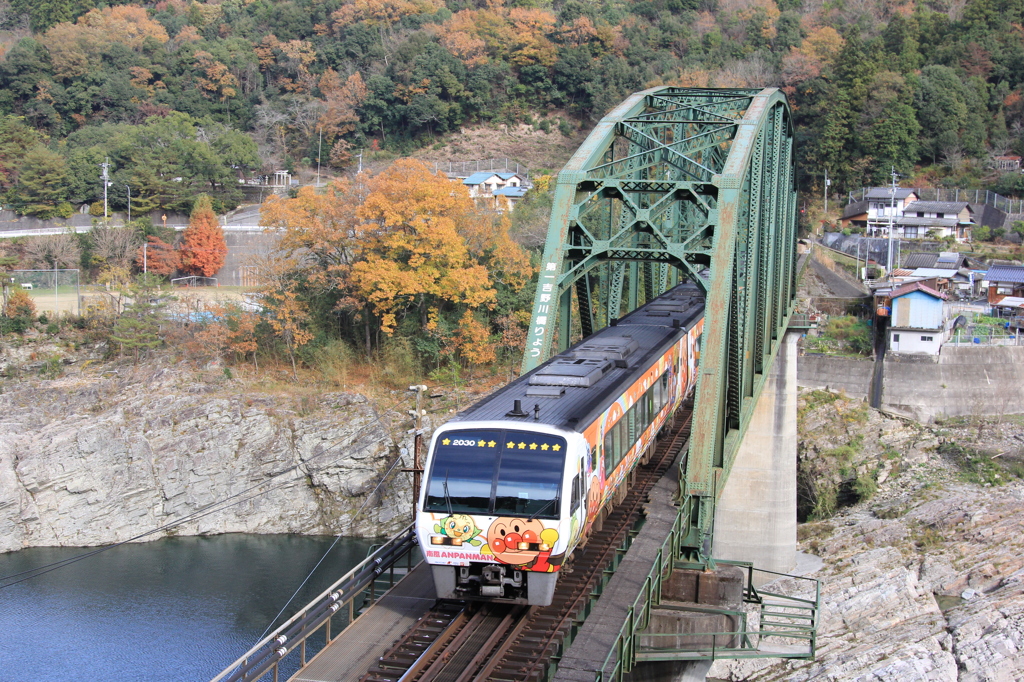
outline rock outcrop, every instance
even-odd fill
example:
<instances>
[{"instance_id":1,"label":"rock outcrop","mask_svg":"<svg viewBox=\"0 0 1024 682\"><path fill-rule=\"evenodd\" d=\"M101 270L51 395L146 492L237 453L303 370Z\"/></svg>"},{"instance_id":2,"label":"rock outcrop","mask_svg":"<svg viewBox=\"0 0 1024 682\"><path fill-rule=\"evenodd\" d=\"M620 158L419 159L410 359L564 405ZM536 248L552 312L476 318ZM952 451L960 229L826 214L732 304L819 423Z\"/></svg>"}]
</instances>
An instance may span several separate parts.
<instances>
[{"instance_id":1,"label":"rock outcrop","mask_svg":"<svg viewBox=\"0 0 1024 682\"><path fill-rule=\"evenodd\" d=\"M119 542L195 514L187 522L146 537L234 532L281 533L344 533L348 535L379 536L390 534L408 522L411 510L411 485L399 459L401 448L411 449L410 419L401 413L380 411L362 396L350 393L262 393L221 376L166 369L122 368L123 376L82 372L73 378L7 383L0 399L0 552L32 546L84 546Z\"/></svg>"},{"instance_id":2,"label":"rock outcrop","mask_svg":"<svg viewBox=\"0 0 1024 682\"><path fill-rule=\"evenodd\" d=\"M937 430L879 414L849 400L829 401L811 394L802 407L801 465L827 476L834 472L833 487L843 488L842 480L874 481L877 490L861 486L862 500L839 510L835 516L800 526L800 550L820 556L823 566L809 576L821 579L822 601L817 658L814 662L769 660L714 663L708 680L805 681L933 680L967 682L1024 680L1024 499L1024 483L1008 466L1002 478L967 461L944 456L940 443L954 439L985 460L1005 454L1022 430L1018 421L1004 419L989 427L983 439L980 427ZM823 462L831 458L840 460L832 468Z\"/></svg>"}]
</instances>

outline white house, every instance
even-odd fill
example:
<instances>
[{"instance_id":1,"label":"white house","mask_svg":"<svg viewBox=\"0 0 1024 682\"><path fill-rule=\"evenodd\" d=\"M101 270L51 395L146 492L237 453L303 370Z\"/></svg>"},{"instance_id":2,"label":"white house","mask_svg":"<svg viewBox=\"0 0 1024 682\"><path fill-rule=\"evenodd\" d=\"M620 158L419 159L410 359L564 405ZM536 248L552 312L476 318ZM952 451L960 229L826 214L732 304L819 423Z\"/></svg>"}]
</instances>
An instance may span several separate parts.
<instances>
[{"instance_id":1,"label":"white house","mask_svg":"<svg viewBox=\"0 0 1024 682\"><path fill-rule=\"evenodd\" d=\"M972 228L976 225L973 218L974 210L968 202L915 201L907 205L897 223L900 235L908 239L929 237L928 236L940 238L952 236L958 241L966 241L970 239Z\"/></svg>"},{"instance_id":2,"label":"white house","mask_svg":"<svg viewBox=\"0 0 1024 682\"><path fill-rule=\"evenodd\" d=\"M910 189L896 188L895 193L889 188L871 188L864 195L861 201L851 203L844 208L841 222L844 227L864 227L868 236L887 236L891 217L894 224L902 217L904 209L907 205L918 200L916 193Z\"/></svg>"},{"instance_id":3,"label":"white house","mask_svg":"<svg viewBox=\"0 0 1024 682\"><path fill-rule=\"evenodd\" d=\"M911 282L893 290L890 296L892 308L889 335L889 349L894 352L907 353L920 353L937 355L942 343L947 339L949 323L949 308L946 295L928 287L919 282Z\"/></svg>"},{"instance_id":4,"label":"white house","mask_svg":"<svg viewBox=\"0 0 1024 682\"><path fill-rule=\"evenodd\" d=\"M502 172L487 172L474 173L466 178L461 182L469 189L470 196L474 198L494 196L496 191L509 187L522 187L525 183L525 179L516 173Z\"/></svg>"}]
</instances>

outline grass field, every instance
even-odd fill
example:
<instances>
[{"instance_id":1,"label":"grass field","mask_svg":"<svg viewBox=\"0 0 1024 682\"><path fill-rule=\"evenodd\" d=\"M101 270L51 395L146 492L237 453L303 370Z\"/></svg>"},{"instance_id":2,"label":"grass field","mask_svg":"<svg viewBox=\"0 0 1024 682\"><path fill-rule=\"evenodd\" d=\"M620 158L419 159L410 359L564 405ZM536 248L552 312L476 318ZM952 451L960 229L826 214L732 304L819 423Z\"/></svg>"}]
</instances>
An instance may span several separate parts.
<instances>
[{"instance_id":1,"label":"grass field","mask_svg":"<svg viewBox=\"0 0 1024 682\"><path fill-rule=\"evenodd\" d=\"M43 288L37 287L28 292L36 306L38 314L50 314L56 310L63 314L81 314L83 309L88 307L90 299L105 295L106 291L102 286L82 286L80 291L74 285L60 285L55 295L53 288ZM171 294L179 299L192 298L210 302L237 302L242 300L246 288L235 286L223 286L221 287L176 287L171 290Z\"/></svg>"}]
</instances>

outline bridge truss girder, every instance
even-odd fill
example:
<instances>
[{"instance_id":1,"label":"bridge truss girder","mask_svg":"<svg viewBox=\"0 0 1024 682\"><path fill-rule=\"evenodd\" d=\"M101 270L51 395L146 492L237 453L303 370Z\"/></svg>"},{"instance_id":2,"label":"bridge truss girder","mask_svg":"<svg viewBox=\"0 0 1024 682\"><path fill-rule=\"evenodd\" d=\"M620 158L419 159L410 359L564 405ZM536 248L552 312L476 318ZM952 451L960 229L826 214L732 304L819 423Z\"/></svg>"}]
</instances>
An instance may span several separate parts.
<instances>
[{"instance_id":1,"label":"bridge truss girder","mask_svg":"<svg viewBox=\"0 0 1024 682\"><path fill-rule=\"evenodd\" d=\"M633 94L604 117L559 175L523 363L524 373L548 359L554 347L561 350L688 278L700 284L707 296L693 432L680 497L690 524L684 559L693 563L708 562L714 505L724 483L785 329L795 293L795 197L791 117L784 95L776 89L700 89L660 87Z\"/></svg>"}]
</instances>

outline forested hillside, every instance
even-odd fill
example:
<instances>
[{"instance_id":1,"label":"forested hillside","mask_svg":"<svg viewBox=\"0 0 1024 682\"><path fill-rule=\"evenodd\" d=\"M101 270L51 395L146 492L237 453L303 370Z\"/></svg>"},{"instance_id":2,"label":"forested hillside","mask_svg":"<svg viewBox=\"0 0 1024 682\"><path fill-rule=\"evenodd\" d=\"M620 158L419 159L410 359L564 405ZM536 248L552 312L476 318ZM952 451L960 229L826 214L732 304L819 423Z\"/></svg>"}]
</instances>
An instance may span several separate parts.
<instances>
[{"instance_id":1,"label":"forested hillside","mask_svg":"<svg viewBox=\"0 0 1024 682\"><path fill-rule=\"evenodd\" d=\"M1024 2L1016 0L941 0L912 2L788 0L506 0L229 0L206 3L167 0L145 5L94 5L94 0L4 1L0 90L0 180L8 204L25 213L46 216L101 197L97 163L110 156L115 182L130 185L139 208L187 208L198 191L210 193L219 209L239 201L238 180L260 172L314 163L322 134L324 163L343 169L360 149L407 153L471 122L529 122L542 129L588 126L629 92L657 84L722 87L780 85L789 93L797 116L802 189L811 190L825 168L843 190L886 179L890 164L919 182L995 183L1004 194L1016 193L1020 175L998 178L986 171L986 157L1020 148L1024 110ZM120 209L128 199L123 189L110 199Z\"/></svg>"}]
</instances>

